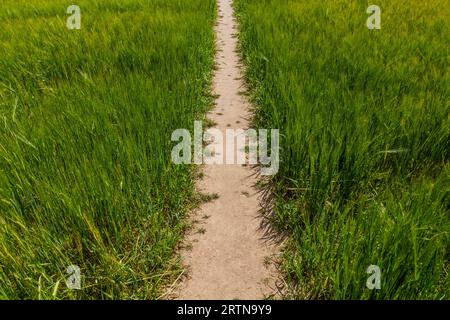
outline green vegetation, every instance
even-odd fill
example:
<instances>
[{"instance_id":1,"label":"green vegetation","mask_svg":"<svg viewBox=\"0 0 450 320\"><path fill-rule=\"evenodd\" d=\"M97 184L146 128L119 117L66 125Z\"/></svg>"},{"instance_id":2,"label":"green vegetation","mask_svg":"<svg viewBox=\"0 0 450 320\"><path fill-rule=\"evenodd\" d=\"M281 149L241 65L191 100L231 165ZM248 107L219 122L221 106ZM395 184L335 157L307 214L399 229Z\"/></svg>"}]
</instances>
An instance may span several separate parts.
<instances>
[{"instance_id":1,"label":"green vegetation","mask_svg":"<svg viewBox=\"0 0 450 320\"><path fill-rule=\"evenodd\" d=\"M282 135L280 172L269 184L274 193L275 224L289 235L282 266L288 284L287 295L292 298L325 299L450 299L450 167L449 162L450 144L449 115L450 89L450 8L445 0L424 1L380 0L376 2L339 0L321 1L297 0L235 0L241 26L241 43L256 110L255 125L266 128L279 128ZM381 30L368 30L366 9L371 3L381 7ZM366 289L367 267L373 264L381 268L381 290Z\"/></svg>"},{"instance_id":2,"label":"green vegetation","mask_svg":"<svg viewBox=\"0 0 450 320\"><path fill-rule=\"evenodd\" d=\"M210 103L208 88L213 65L215 5L214 0L80 0L75 3L81 8L82 30L67 30L66 25L66 10L72 1L42 0L2 0L0 14L0 299L26 298L59 299L75 298L94 299L155 298L159 296L161 287L176 275L176 265L173 261L173 251L182 233L184 213L189 209L193 194L192 173L188 166L174 166L170 160L172 130L179 128L192 128L194 119L202 118ZM65 284L68 265L80 265L83 278L81 290L68 290Z\"/></svg>"}]
</instances>

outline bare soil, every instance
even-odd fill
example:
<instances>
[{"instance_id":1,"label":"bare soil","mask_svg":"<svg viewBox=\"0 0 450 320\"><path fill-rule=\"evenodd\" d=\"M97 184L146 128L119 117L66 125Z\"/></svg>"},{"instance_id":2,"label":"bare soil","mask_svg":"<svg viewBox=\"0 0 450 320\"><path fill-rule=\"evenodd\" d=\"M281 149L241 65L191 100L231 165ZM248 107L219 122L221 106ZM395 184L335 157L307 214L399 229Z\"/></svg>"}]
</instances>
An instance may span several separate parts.
<instances>
[{"instance_id":1,"label":"bare soil","mask_svg":"<svg viewBox=\"0 0 450 320\"><path fill-rule=\"evenodd\" d=\"M257 181L250 166L236 165L205 165L203 168L204 178L197 182L199 191L209 194L217 194L219 198L205 204L192 215L191 219L199 221L188 234L185 240L188 248L181 251L188 271L187 276L181 283L175 295L178 299L238 299L242 300L268 298L274 294L275 280L272 258L276 251L274 245L263 239L264 232L261 228L260 205L257 191L254 186ZM245 95L240 94L246 91L240 60L237 52L238 40L236 35L238 31L231 0L219 0L219 21L216 27L217 41L217 54L216 58L217 68L213 81L213 89L217 97L215 109L207 116L216 123L215 127L222 131L224 135L227 128L247 129L251 116L250 105Z\"/></svg>"}]
</instances>

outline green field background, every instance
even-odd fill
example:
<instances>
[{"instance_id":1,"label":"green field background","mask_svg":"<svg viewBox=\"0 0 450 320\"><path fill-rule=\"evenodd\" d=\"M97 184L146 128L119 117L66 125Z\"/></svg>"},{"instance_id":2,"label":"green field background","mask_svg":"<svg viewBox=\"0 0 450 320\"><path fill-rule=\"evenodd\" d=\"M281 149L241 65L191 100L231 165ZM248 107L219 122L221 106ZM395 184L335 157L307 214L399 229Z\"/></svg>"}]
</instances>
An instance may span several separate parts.
<instances>
[{"instance_id":1,"label":"green field background","mask_svg":"<svg viewBox=\"0 0 450 320\"><path fill-rule=\"evenodd\" d=\"M295 0L235 0L241 27L241 45L247 69L246 73L256 110L255 125L264 128L279 128L282 135L280 172L267 186L273 193L271 204L276 215L268 215L287 239L281 268L287 282L286 297L308 299L448 299L450 287L449 265L450 249L450 165L450 112L450 7L445 0L426 1L382 0L374 2L341 0L323 1ZM366 25L367 9L372 3L381 7L381 30L369 30ZM367 267L377 264L381 270L381 290L366 289Z\"/></svg>"},{"instance_id":2,"label":"green field background","mask_svg":"<svg viewBox=\"0 0 450 320\"><path fill-rule=\"evenodd\" d=\"M214 43L213 25L216 13L214 0L119 0L75 1L81 9L81 30L68 30L66 26L67 10L72 1L43 0L2 0L0 6L0 298L67 299L151 299L161 296L161 288L180 273L179 264L173 258L174 249L182 234L184 213L191 207L193 193L192 172L188 166L174 166L170 161L171 134L174 129L192 127L194 119L201 119L210 102L208 90L213 63ZM67 278L66 269L69 265L79 265L82 275L82 290L68 290L65 283Z\"/></svg>"},{"instance_id":3,"label":"green field background","mask_svg":"<svg viewBox=\"0 0 450 320\"><path fill-rule=\"evenodd\" d=\"M211 104L210 85L214 62L214 25L217 13L215 0L80 0L82 30L68 30L66 8L74 2L51 0L1 0L0 9L0 299L155 299L164 297L164 290L182 271L175 250L186 227L185 215L199 200L194 190L193 167L173 165L170 159L172 130L179 128L192 129L194 120L202 119ZM246 77L255 108L254 127L281 129L280 172L263 186L273 194L267 203L267 217L284 241L280 269L285 284L282 298L301 299L450 299L450 7L447 0L380 0L375 3L358 0L235 0ZM69 290L65 284L68 265L79 265L82 272L82 290ZM366 8L373 3L381 7L381 30L368 30ZM378 265L381 271L381 290L366 289L367 266Z\"/></svg>"}]
</instances>

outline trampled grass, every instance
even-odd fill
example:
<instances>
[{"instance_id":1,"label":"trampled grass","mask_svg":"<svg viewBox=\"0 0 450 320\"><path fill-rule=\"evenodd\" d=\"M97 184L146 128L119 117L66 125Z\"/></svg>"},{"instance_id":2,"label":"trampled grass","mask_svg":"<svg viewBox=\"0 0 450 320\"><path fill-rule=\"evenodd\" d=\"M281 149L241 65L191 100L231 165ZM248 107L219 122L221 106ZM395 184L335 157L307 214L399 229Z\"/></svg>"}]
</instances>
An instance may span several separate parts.
<instances>
[{"instance_id":1,"label":"trampled grass","mask_svg":"<svg viewBox=\"0 0 450 320\"><path fill-rule=\"evenodd\" d=\"M235 0L241 26L242 48L256 108L256 125L266 128L279 128L282 135L280 172L271 183L275 199L275 224L289 235L282 266L288 285L287 295L292 298L361 299L450 299L450 169L449 160L450 144L449 115L450 99L450 8L445 0L426 1L382 0L376 2L339 0L325 1L293 0ZM381 7L381 30L369 30L366 26L367 8L371 3ZM381 290L366 289L368 265L379 265L381 272Z\"/></svg>"},{"instance_id":2,"label":"trampled grass","mask_svg":"<svg viewBox=\"0 0 450 320\"><path fill-rule=\"evenodd\" d=\"M55 299L70 298L156 298L160 293L161 286L174 276L171 266L174 248L181 234L183 217L193 193L192 177L189 167L173 165L170 160L171 132L177 128L191 128L195 119L201 118L209 103L208 86L213 65L215 4L213 0L119 0L75 1L81 9L82 30L67 30L66 25L66 9L73 1L41 0L2 0L0 6L0 299L27 298ZM69 290L66 286L66 267L77 264L82 270L82 290Z\"/></svg>"}]
</instances>

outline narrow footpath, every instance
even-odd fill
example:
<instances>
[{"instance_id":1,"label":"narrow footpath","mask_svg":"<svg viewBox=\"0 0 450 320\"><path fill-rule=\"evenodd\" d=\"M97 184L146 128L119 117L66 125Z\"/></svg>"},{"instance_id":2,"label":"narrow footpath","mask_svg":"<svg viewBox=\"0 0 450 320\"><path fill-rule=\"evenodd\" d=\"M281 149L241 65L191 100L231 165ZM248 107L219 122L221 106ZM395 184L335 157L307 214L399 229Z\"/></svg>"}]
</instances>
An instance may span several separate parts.
<instances>
[{"instance_id":1,"label":"narrow footpath","mask_svg":"<svg viewBox=\"0 0 450 320\"><path fill-rule=\"evenodd\" d=\"M209 194L217 194L218 198L202 205L192 218L199 221L185 239L190 248L181 251L187 270L187 276L182 282L176 295L177 299L261 299L269 297L274 293L274 269L270 261L275 249L268 242L263 240L263 232L260 228L261 220L259 213L260 206L257 191L254 187L256 180L249 165L206 165L202 167L204 178L197 182L199 191ZM216 58L217 68L213 81L213 90L217 97L215 109L207 116L216 123L215 127L223 132L224 137L226 128L237 129L247 129L249 125L248 119L251 118L250 106L245 95L239 94L247 89L243 80L243 69L237 51L238 39L236 35L238 29L231 0L218 0L219 18L216 28L217 40L217 54Z\"/></svg>"}]
</instances>

